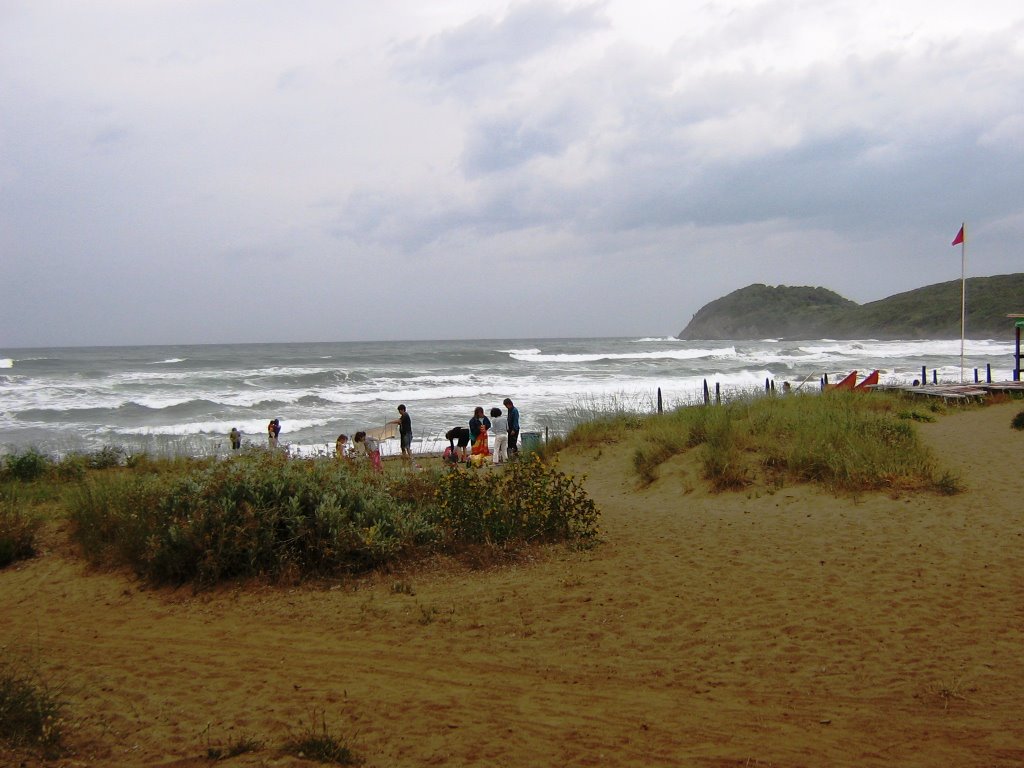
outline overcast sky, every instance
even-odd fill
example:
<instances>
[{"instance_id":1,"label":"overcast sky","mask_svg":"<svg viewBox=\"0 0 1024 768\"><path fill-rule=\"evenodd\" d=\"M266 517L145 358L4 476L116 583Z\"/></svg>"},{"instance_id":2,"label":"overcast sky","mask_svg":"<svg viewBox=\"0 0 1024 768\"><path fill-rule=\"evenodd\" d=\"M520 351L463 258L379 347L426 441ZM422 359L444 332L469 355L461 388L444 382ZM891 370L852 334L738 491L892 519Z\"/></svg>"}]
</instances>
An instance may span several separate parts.
<instances>
[{"instance_id":1,"label":"overcast sky","mask_svg":"<svg viewBox=\"0 0 1024 768\"><path fill-rule=\"evenodd\" d=\"M752 283L824 286L860 303L961 275L960 249L950 243L967 220L967 276L1022 272L1024 262L1024 4L1017 0L609 0L603 1L371 0L0 0L0 346L578 336L675 335L704 303Z\"/></svg>"}]
</instances>

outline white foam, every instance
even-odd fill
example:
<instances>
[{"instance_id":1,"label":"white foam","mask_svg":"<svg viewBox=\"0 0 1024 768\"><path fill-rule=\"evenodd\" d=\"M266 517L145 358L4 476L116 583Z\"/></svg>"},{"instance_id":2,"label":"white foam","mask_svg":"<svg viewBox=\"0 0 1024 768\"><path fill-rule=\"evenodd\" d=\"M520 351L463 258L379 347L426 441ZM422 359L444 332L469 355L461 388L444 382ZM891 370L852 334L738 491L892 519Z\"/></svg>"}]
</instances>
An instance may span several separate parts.
<instances>
[{"instance_id":1,"label":"white foam","mask_svg":"<svg viewBox=\"0 0 1024 768\"><path fill-rule=\"evenodd\" d=\"M14 360L10 358L0 358L0 369L9 369L14 367Z\"/></svg>"},{"instance_id":2,"label":"white foam","mask_svg":"<svg viewBox=\"0 0 1024 768\"><path fill-rule=\"evenodd\" d=\"M539 363L544 362L579 363L596 362L606 360L690 360L715 357L736 357L736 347L724 347L713 349L698 349L663 351L624 353L610 353L526 354L511 354L513 358L521 361Z\"/></svg>"},{"instance_id":3,"label":"white foam","mask_svg":"<svg viewBox=\"0 0 1024 768\"><path fill-rule=\"evenodd\" d=\"M245 438L266 440L267 420L252 420L232 421L219 420L165 425L152 425L128 428L112 428L107 431L115 434L132 435L181 436L209 434L218 435L227 435L233 427L239 428ZM323 426L329 423L330 419L283 419L282 423L286 428L286 432L282 433L282 441L286 439L287 432L298 432L302 430Z\"/></svg>"}]
</instances>

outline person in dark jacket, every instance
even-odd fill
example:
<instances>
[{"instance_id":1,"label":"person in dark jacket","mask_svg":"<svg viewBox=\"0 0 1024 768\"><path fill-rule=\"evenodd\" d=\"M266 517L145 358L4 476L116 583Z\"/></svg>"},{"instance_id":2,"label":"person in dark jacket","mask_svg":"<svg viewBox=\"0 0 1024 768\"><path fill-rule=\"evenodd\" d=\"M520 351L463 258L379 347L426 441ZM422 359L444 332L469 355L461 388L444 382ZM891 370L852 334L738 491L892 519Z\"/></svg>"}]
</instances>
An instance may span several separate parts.
<instances>
[{"instance_id":1,"label":"person in dark jacket","mask_svg":"<svg viewBox=\"0 0 1024 768\"><path fill-rule=\"evenodd\" d=\"M520 414L518 409L510 398L506 398L503 402L507 409L508 431L508 452L513 458L518 456L518 440L520 433Z\"/></svg>"}]
</instances>

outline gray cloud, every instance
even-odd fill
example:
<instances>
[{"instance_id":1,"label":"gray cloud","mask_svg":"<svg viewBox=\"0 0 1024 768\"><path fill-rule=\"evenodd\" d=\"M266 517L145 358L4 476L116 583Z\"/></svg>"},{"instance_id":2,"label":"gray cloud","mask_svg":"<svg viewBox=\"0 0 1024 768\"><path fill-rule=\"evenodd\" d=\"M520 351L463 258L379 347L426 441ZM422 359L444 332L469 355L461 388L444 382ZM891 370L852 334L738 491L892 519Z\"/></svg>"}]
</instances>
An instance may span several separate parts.
<instances>
[{"instance_id":1,"label":"gray cloud","mask_svg":"<svg viewBox=\"0 0 1024 768\"><path fill-rule=\"evenodd\" d=\"M677 7L655 2L459 2L443 7L393 0L367 11L310 0L293 9L267 3L153 6L102 0L86 11L43 2L10 2L0 29L0 281L10 288L0 311L0 344L34 344L675 333L701 304L749 282L823 284L860 301L956 276L944 263L960 220L969 220L975 275L1017 271L1024 226L1024 61L1022 12L996 0L979 0L969 14L957 4L807 3L784 0ZM524 311L474 321L451 311L474 280L512 282ZM393 298L412 295L405 310Z\"/></svg>"}]
</instances>

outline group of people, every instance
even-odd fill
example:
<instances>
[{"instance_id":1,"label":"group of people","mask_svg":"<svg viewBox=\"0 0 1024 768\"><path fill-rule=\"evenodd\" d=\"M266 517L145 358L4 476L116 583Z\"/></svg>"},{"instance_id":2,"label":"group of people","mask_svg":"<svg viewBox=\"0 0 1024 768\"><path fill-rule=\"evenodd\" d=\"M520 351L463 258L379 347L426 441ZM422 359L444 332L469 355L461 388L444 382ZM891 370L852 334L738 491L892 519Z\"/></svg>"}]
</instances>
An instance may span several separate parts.
<instances>
[{"instance_id":1,"label":"group of people","mask_svg":"<svg viewBox=\"0 0 1024 768\"><path fill-rule=\"evenodd\" d=\"M390 425L398 425L402 459L410 464L414 464L411 447L413 434L411 418L405 405L401 403L397 408L399 417L386 423ZM378 472L382 471L382 465L379 439L362 430L355 433L352 441L357 445L362 446L366 456L370 459L373 469ZM341 433L336 440L336 458L341 459L350 459L354 455L349 445L349 439L347 435Z\"/></svg>"},{"instance_id":2,"label":"group of people","mask_svg":"<svg viewBox=\"0 0 1024 768\"><path fill-rule=\"evenodd\" d=\"M447 431L445 436L449 441L449 446L445 451L443 457L447 463L467 462L479 466L491 455L494 464L501 464L511 456L518 456L518 440L520 432L520 412L509 397L503 401L508 413L504 415L500 408L494 407L490 409L490 418L486 415L483 407L477 405L467 427L456 427ZM494 451L489 448L489 435L494 435Z\"/></svg>"},{"instance_id":3,"label":"group of people","mask_svg":"<svg viewBox=\"0 0 1024 768\"><path fill-rule=\"evenodd\" d=\"M466 427L454 427L444 434L450 443L443 456L446 462L455 464L465 462L480 465L490 456L494 464L500 464L517 455L520 430L520 412L509 397L503 401L507 414L497 407L490 408L490 417L486 416L483 406L477 406ZM353 458L357 446L361 447L375 471L382 471L380 438L365 431L357 431L352 439L353 445L349 445L349 435L340 434L336 441L336 455L340 460ZM413 464L412 443L413 433L411 417L405 404L397 406L399 417L388 422L388 426L398 426L402 462ZM274 418L267 424L268 444L271 449L277 448L281 429L280 419ZM242 435L237 428L232 428L228 436L233 450L240 450ZM489 435L494 435L494 450L489 447Z\"/></svg>"}]
</instances>

